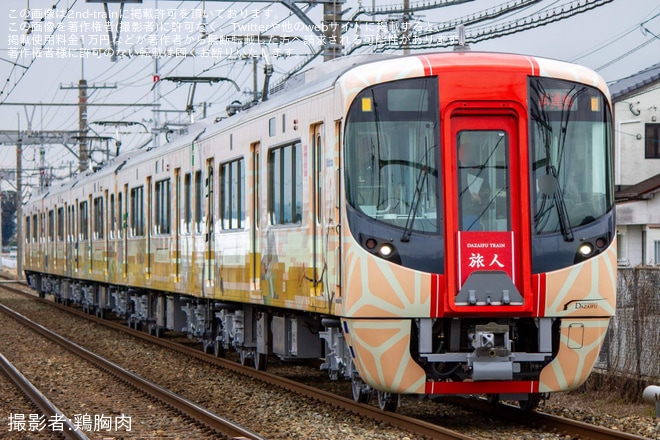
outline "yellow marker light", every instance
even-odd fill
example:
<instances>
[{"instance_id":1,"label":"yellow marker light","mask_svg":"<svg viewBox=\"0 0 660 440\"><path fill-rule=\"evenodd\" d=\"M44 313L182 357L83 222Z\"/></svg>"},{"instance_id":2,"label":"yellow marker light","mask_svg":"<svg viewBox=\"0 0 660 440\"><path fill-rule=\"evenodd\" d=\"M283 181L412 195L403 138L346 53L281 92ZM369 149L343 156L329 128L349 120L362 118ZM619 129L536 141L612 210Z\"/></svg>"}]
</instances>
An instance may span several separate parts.
<instances>
[{"instance_id":1,"label":"yellow marker light","mask_svg":"<svg viewBox=\"0 0 660 440\"><path fill-rule=\"evenodd\" d=\"M365 112L371 112L372 110L372 102L371 98L367 97L363 97L361 102L362 106L362 111Z\"/></svg>"},{"instance_id":2,"label":"yellow marker light","mask_svg":"<svg viewBox=\"0 0 660 440\"><path fill-rule=\"evenodd\" d=\"M591 97L591 111L597 112L595 111L600 111L600 99L597 97Z\"/></svg>"}]
</instances>

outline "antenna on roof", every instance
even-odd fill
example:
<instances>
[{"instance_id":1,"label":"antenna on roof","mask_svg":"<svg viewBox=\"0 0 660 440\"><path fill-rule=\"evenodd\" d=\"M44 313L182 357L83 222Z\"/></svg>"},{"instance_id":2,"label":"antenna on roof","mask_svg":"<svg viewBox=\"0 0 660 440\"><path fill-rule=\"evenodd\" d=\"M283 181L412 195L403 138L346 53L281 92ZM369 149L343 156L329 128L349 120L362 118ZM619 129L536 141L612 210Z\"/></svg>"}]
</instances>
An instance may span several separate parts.
<instances>
[{"instance_id":1,"label":"antenna on roof","mask_svg":"<svg viewBox=\"0 0 660 440\"><path fill-rule=\"evenodd\" d=\"M466 38L465 37L465 28L463 24L461 24L457 26L458 40L457 44L454 46L453 50L456 51L469 51L470 49L469 44L468 46L465 42Z\"/></svg>"}]
</instances>

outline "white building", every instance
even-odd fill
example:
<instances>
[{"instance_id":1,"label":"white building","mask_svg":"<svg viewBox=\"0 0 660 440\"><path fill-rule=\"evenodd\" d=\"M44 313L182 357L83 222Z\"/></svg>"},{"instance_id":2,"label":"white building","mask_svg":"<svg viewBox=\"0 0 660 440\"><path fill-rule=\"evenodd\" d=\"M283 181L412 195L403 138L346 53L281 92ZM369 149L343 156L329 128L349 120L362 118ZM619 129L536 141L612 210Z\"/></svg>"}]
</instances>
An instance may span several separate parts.
<instances>
[{"instance_id":1,"label":"white building","mask_svg":"<svg viewBox=\"0 0 660 440\"><path fill-rule=\"evenodd\" d=\"M610 85L614 107L615 181L616 188L618 253L619 265L627 266L650 265L660 265L660 62L636 74L618 81Z\"/></svg>"}]
</instances>

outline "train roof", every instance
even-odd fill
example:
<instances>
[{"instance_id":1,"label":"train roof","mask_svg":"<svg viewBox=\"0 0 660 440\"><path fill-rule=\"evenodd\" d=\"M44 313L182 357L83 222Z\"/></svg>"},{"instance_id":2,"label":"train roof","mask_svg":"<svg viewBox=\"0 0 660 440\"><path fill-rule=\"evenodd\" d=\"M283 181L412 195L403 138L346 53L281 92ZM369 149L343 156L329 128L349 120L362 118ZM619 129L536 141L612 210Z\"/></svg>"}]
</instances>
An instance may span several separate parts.
<instances>
[{"instance_id":1,"label":"train roof","mask_svg":"<svg viewBox=\"0 0 660 440\"><path fill-rule=\"evenodd\" d=\"M194 140L202 136L206 137L227 130L244 121L254 118L255 114L265 114L287 104L304 98L331 88L342 75L353 68L371 63L388 60L405 58L436 57L440 56L446 59L446 66L473 65L517 64L534 63L540 67L537 75L577 80L581 76L593 74L593 85L600 88L609 98L609 92L604 81L599 75L584 67L560 61L527 55L493 52L465 51L446 51L442 52L422 52L405 56L389 54L363 54L341 57L307 69L291 77L272 91L270 99L258 103L234 115L215 122L205 121L188 126L184 135L179 136L170 143L162 146L130 150L112 159L99 170L90 170L58 185L53 185L32 196L30 200L44 198L53 193L69 190L88 180L95 180L103 176L118 172L123 167L141 163L144 160L187 145Z\"/></svg>"}]
</instances>

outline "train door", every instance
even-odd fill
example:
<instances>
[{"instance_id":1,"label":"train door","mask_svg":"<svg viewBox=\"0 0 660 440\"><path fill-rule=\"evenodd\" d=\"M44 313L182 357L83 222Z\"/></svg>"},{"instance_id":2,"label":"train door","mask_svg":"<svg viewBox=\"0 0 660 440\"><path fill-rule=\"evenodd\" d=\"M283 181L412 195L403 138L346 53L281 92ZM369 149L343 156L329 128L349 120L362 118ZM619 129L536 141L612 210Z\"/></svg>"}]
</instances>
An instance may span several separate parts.
<instances>
[{"instance_id":1,"label":"train door","mask_svg":"<svg viewBox=\"0 0 660 440\"><path fill-rule=\"evenodd\" d=\"M175 177L174 200L174 213L173 217L174 221L173 229L174 235L174 254L175 268L174 279L175 283L180 283L181 267L181 227L180 223L181 211L181 192L182 188L181 175L181 168L176 168L174 172Z\"/></svg>"},{"instance_id":2,"label":"train door","mask_svg":"<svg viewBox=\"0 0 660 440\"><path fill-rule=\"evenodd\" d=\"M252 195L251 200L251 212L249 215L252 220L250 223L250 240L251 246L250 250L251 282L251 290L260 290L260 284L261 273L260 254L259 224L261 211L260 206L260 143L256 142L251 145L251 163L250 165L252 178L250 183L251 187L247 192Z\"/></svg>"},{"instance_id":3,"label":"train door","mask_svg":"<svg viewBox=\"0 0 660 440\"><path fill-rule=\"evenodd\" d=\"M465 111L451 116L451 156L455 172L446 174L453 182L447 182L447 188L453 189L448 198L455 214L449 225L447 245L448 265L456 275L453 279L448 279L450 290L455 296L450 295L449 306L458 310L463 306L471 306L471 312L477 312L475 306L488 307L488 313L497 312L492 306L506 306L512 312L511 305L531 310L531 301L523 299L523 281L524 257L521 252L521 242L524 238L522 220L527 212L521 197L523 185L522 170L519 166L520 149L518 135L518 120L514 112L487 111L471 113Z\"/></svg>"},{"instance_id":4,"label":"train door","mask_svg":"<svg viewBox=\"0 0 660 440\"><path fill-rule=\"evenodd\" d=\"M324 169L323 156L323 123L312 126L311 146L312 152L312 187L313 201L312 205L313 209L311 226L312 232L312 278L312 282L310 296L320 296L323 292L323 285L324 267L323 262L326 258L323 254L323 233L322 229L323 221L323 200L324 195L323 174Z\"/></svg>"},{"instance_id":5,"label":"train door","mask_svg":"<svg viewBox=\"0 0 660 440\"><path fill-rule=\"evenodd\" d=\"M146 271L145 277L147 280L151 280L152 262L152 233L153 211L153 198L152 177L148 175L146 184L147 188L147 196L146 225L146 258L147 262L145 271Z\"/></svg>"},{"instance_id":6,"label":"train door","mask_svg":"<svg viewBox=\"0 0 660 440\"><path fill-rule=\"evenodd\" d=\"M214 197L214 177L213 158L206 161L207 177L205 181L205 193L206 227L205 242L204 269L203 273L205 286L210 287L214 287L215 269L215 243L214 228L215 222Z\"/></svg>"}]
</instances>

